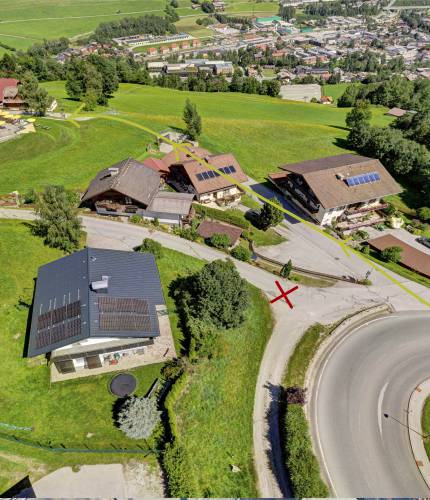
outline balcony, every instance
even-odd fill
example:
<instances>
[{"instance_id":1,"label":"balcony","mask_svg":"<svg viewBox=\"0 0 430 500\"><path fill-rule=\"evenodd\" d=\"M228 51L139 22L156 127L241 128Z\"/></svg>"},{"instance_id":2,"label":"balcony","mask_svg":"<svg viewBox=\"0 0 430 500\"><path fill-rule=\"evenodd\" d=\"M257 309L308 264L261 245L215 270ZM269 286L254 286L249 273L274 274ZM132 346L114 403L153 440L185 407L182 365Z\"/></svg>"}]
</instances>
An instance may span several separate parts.
<instances>
[{"instance_id":1,"label":"balcony","mask_svg":"<svg viewBox=\"0 0 430 500\"><path fill-rule=\"evenodd\" d=\"M345 213L347 215L351 215L364 213L373 211L377 211L382 210L388 207L388 203L380 203L378 204L365 206L354 208L350 207Z\"/></svg>"}]
</instances>

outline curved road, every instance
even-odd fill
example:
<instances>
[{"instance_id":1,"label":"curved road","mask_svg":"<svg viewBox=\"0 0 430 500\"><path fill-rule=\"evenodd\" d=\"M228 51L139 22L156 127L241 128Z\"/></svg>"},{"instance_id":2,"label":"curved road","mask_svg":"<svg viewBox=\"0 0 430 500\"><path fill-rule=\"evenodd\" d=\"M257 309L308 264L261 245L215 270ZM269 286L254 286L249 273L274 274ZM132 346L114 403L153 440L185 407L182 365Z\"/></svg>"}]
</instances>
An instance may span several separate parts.
<instances>
[{"instance_id":1,"label":"curved road","mask_svg":"<svg viewBox=\"0 0 430 500\"><path fill-rule=\"evenodd\" d=\"M430 493L414 461L406 426L408 401L411 393L418 384L430 376L430 314L426 312L406 312L371 321L343 338L328 354L315 378L312 394L311 419L315 445L334 495L342 497L429 497Z\"/></svg>"}]
</instances>

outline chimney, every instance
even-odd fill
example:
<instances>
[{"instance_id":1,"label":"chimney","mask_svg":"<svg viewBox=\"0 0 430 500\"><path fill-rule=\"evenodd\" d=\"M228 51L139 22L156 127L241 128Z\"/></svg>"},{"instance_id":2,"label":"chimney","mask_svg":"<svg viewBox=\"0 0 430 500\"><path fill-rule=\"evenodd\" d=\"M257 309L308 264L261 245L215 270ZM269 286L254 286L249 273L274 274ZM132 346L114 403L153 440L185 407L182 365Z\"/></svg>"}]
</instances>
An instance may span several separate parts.
<instances>
[{"instance_id":1,"label":"chimney","mask_svg":"<svg viewBox=\"0 0 430 500\"><path fill-rule=\"evenodd\" d=\"M102 276L102 279L99 281L95 281L91 282L91 289L96 292L107 292L108 287L108 283L109 277L107 276Z\"/></svg>"}]
</instances>

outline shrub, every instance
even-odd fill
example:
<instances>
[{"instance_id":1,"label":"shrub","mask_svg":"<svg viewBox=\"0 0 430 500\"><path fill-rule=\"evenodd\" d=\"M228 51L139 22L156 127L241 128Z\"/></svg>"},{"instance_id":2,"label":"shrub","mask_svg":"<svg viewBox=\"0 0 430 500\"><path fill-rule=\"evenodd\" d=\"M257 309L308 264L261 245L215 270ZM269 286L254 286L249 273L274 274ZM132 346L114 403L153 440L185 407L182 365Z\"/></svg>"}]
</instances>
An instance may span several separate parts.
<instances>
[{"instance_id":1,"label":"shrub","mask_svg":"<svg viewBox=\"0 0 430 500\"><path fill-rule=\"evenodd\" d=\"M395 215L397 211L395 207L390 202L387 207L384 210L385 214L389 216Z\"/></svg>"},{"instance_id":2,"label":"shrub","mask_svg":"<svg viewBox=\"0 0 430 500\"><path fill-rule=\"evenodd\" d=\"M428 221L430 221L430 208L428 207L422 207L418 209L417 214L420 219L427 222Z\"/></svg>"},{"instance_id":3,"label":"shrub","mask_svg":"<svg viewBox=\"0 0 430 500\"><path fill-rule=\"evenodd\" d=\"M183 238L191 241L195 241L197 240L199 236L195 228L193 227L186 228L182 228L178 227L173 230L175 234Z\"/></svg>"},{"instance_id":4,"label":"shrub","mask_svg":"<svg viewBox=\"0 0 430 500\"><path fill-rule=\"evenodd\" d=\"M150 238L145 238L142 243L142 244L139 249L140 252L148 252L153 254L155 258L159 258L162 256L163 250L162 245L158 242Z\"/></svg>"},{"instance_id":5,"label":"shrub","mask_svg":"<svg viewBox=\"0 0 430 500\"><path fill-rule=\"evenodd\" d=\"M352 238L354 241L363 240L367 240L369 237L369 233L363 230L358 230L352 234Z\"/></svg>"},{"instance_id":6,"label":"shrub","mask_svg":"<svg viewBox=\"0 0 430 500\"><path fill-rule=\"evenodd\" d=\"M33 204L37 202L38 198L38 196L36 192L33 188L31 188L24 194L23 199L23 203L26 204Z\"/></svg>"},{"instance_id":7,"label":"shrub","mask_svg":"<svg viewBox=\"0 0 430 500\"><path fill-rule=\"evenodd\" d=\"M175 443L168 443L163 455L163 463L168 479L168 483L169 495L172 497L184 498L196 496L197 484L186 448Z\"/></svg>"},{"instance_id":8,"label":"shrub","mask_svg":"<svg viewBox=\"0 0 430 500\"><path fill-rule=\"evenodd\" d=\"M230 245L230 239L228 235L215 233L210 239L210 244L216 248L221 249L227 249Z\"/></svg>"},{"instance_id":9,"label":"shrub","mask_svg":"<svg viewBox=\"0 0 430 500\"><path fill-rule=\"evenodd\" d=\"M398 246L391 246L393 247L388 247L381 252L381 256L383 260L387 262L391 262L395 263L399 262L401 258L402 248Z\"/></svg>"},{"instance_id":10,"label":"shrub","mask_svg":"<svg viewBox=\"0 0 430 500\"><path fill-rule=\"evenodd\" d=\"M293 387L288 387L285 391L286 402L289 404L298 404L302 406L306 403L306 394L307 390L308 389L297 386L291 386Z\"/></svg>"},{"instance_id":11,"label":"shrub","mask_svg":"<svg viewBox=\"0 0 430 500\"><path fill-rule=\"evenodd\" d=\"M278 225L283 221L284 217L283 211L272 205L274 204L282 208L280 203L276 198L272 198L270 203L265 202L258 215L256 221L259 227L264 230L267 230L269 227Z\"/></svg>"},{"instance_id":12,"label":"shrub","mask_svg":"<svg viewBox=\"0 0 430 500\"><path fill-rule=\"evenodd\" d=\"M243 246L238 245L231 250L231 255L235 258L242 261L246 262L250 261L252 256L252 252L247 248Z\"/></svg>"},{"instance_id":13,"label":"shrub","mask_svg":"<svg viewBox=\"0 0 430 500\"><path fill-rule=\"evenodd\" d=\"M293 267L291 259L282 267L282 268L280 272L281 276L287 279L288 277L289 279Z\"/></svg>"},{"instance_id":14,"label":"shrub","mask_svg":"<svg viewBox=\"0 0 430 500\"><path fill-rule=\"evenodd\" d=\"M119 427L124 433L128 437L132 439L145 439L149 438L160 420L161 413L157 408L157 402L155 398L134 397L127 400L121 408L118 415L118 423Z\"/></svg>"},{"instance_id":15,"label":"shrub","mask_svg":"<svg viewBox=\"0 0 430 500\"><path fill-rule=\"evenodd\" d=\"M138 224L142 223L143 219L140 215L134 214L129 217L129 222L134 224Z\"/></svg>"},{"instance_id":16,"label":"shrub","mask_svg":"<svg viewBox=\"0 0 430 500\"><path fill-rule=\"evenodd\" d=\"M370 249L369 245L365 244L367 245L363 245L360 250L363 254L368 255L370 254Z\"/></svg>"},{"instance_id":17,"label":"shrub","mask_svg":"<svg viewBox=\"0 0 430 500\"><path fill-rule=\"evenodd\" d=\"M318 463L313 453L307 422L303 409L300 405L290 404L287 408L285 425L286 439L286 460L291 480L293 497L304 498L329 497L329 493L327 487L321 479L319 471Z\"/></svg>"}]
</instances>

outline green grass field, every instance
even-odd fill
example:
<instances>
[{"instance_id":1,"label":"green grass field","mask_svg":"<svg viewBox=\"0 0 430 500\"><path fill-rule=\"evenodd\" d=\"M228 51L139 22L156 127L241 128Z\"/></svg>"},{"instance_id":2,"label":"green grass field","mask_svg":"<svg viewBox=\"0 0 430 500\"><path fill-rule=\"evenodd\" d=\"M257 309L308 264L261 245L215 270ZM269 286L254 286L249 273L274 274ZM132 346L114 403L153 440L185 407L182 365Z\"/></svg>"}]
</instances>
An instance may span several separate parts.
<instances>
[{"instance_id":1,"label":"green grass field","mask_svg":"<svg viewBox=\"0 0 430 500\"><path fill-rule=\"evenodd\" d=\"M92 176L100 169L129 156L140 158L145 157L147 144L154 141L152 136L135 127L107 118L123 118L159 132L169 127L183 127L182 112L186 99L190 98L197 106L203 121L202 145L214 152L233 152L248 175L260 181L264 180L268 173L276 171L279 165L292 162L343 153L348 130L343 126L348 109L314 104L290 102L264 96L229 93L197 93L128 84L122 84L109 105L118 115L104 115L108 110L101 108L89 116L98 116L98 119L72 123L58 120L38 119L37 123L49 126L49 130L38 128L37 134L30 134L14 141L0 144L0 194L16 190L23 192L32 187L39 189L50 183L60 183L70 188L84 190ZM58 99L60 109L72 112L79 104L66 98L63 83L51 82L43 85ZM388 124L390 119L384 115L384 108L373 108L374 123L380 125Z\"/></svg>"},{"instance_id":2,"label":"green grass field","mask_svg":"<svg viewBox=\"0 0 430 500\"><path fill-rule=\"evenodd\" d=\"M43 41L43 39L52 39L64 36L73 39L83 35L88 35L97 27L99 23L113 20L128 16L133 17L150 13L157 15L164 15L165 0L37 0L37 2L30 0L17 0L11 3L3 2L0 20L0 41L18 49L24 50L34 43ZM277 12L278 4L274 0L261 2L254 0L245 1L241 0L228 0L226 13L250 16L254 14L258 16L269 15ZM210 35L210 31L195 24L195 18L204 16L204 12L191 10L191 0L179 0L179 7L177 11L181 18L177 25L178 29L188 31L195 36L205 36ZM0 54L5 52L5 48L0 48Z\"/></svg>"},{"instance_id":3,"label":"green grass field","mask_svg":"<svg viewBox=\"0 0 430 500\"><path fill-rule=\"evenodd\" d=\"M256 380L260 361L266 342L270 335L272 322L270 311L267 301L256 288L250 287L252 300L246 322L239 328L222 332L221 343L221 355L196 365L185 389L176 403L175 409L179 438L179 444L185 447L191 460L193 474L196 478L198 491L193 491L193 497L255 497L257 493L254 478L252 452L252 415ZM240 468L240 472L232 473L230 467L234 464Z\"/></svg>"}]
</instances>

